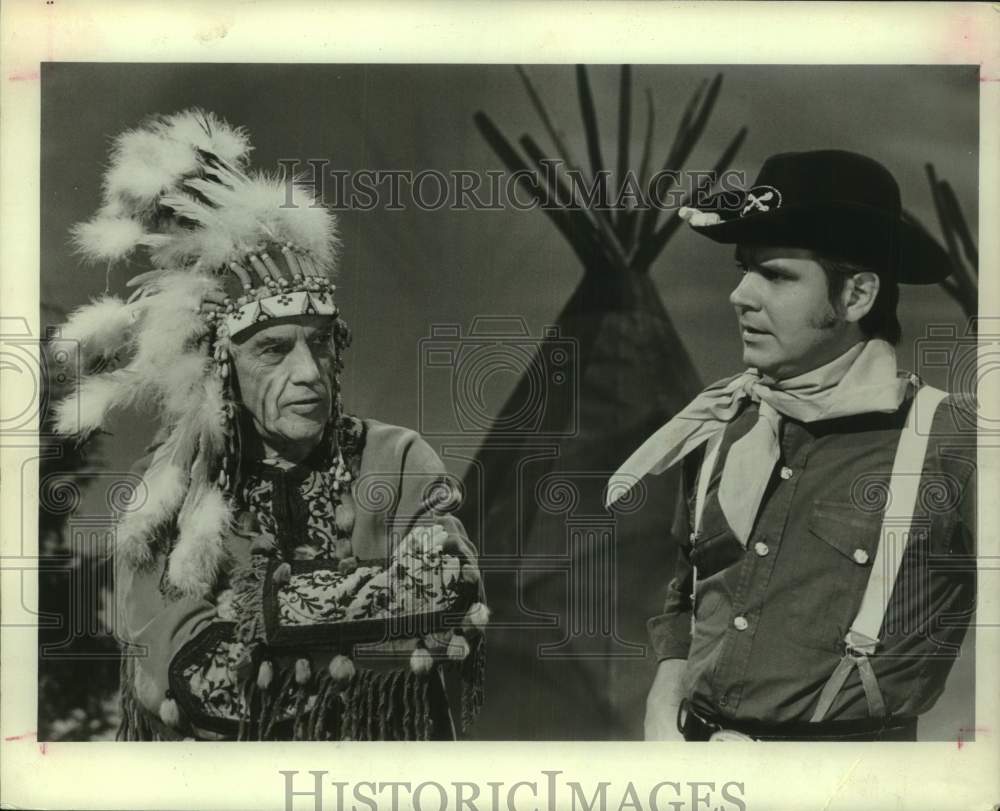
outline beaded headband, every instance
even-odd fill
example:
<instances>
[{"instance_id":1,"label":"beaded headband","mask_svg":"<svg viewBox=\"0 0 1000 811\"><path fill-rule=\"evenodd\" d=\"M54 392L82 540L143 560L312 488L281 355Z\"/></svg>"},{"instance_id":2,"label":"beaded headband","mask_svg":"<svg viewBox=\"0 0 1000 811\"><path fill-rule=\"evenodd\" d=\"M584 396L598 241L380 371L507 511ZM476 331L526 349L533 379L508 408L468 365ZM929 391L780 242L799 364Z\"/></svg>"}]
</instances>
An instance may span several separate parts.
<instances>
[{"instance_id":1,"label":"beaded headband","mask_svg":"<svg viewBox=\"0 0 1000 811\"><path fill-rule=\"evenodd\" d=\"M239 279L242 286L243 294L227 303L224 313L225 332L231 337L246 329L269 319L303 315L326 315L336 317L339 312L333 300L335 287L325 275L318 271L308 254L288 243L279 249L287 271L283 272L268 250L248 255L244 263L231 262L229 268Z\"/></svg>"}]
</instances>

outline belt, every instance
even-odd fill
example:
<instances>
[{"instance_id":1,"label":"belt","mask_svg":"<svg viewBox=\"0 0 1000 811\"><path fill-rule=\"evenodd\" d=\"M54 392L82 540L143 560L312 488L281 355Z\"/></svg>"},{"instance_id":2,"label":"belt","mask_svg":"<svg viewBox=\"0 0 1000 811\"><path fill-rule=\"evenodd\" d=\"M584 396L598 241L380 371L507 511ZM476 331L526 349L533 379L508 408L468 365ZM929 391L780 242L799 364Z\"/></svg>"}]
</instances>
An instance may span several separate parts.
<instances>
[{"instance_id":1,"label":"belt","mask_svg":"<svg viewBox=\"0 0 1000 811\"><path fill-rule=\"evenodd\" d=\"M796 722L781 724L768 724L753 722L736 722L705 715L694 710L690 703L685 698L678 710L677 727L687 741L734 741L741 740L764 741L916 741L916 716L817 722Z\"/></svg>"}]
</instances>

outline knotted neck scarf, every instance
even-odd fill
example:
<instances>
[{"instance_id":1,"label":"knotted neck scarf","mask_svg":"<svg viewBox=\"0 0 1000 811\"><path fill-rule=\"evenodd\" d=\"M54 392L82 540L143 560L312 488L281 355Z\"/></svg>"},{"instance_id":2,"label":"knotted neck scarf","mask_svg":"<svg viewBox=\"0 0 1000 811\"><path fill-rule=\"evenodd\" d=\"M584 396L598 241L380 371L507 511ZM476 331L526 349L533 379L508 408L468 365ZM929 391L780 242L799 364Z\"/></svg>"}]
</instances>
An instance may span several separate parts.
<instances>
[{"instance_id":1,"label":"knotted neck scarf","mask_svg":"<svg viewBox=\"0 0 1000 811\"><path fill-rule=\"evenodd\" d=\"M729 448L722 474L718 495L722 511L735 536L746 545L768 483L780 455L779 434L782 417L806 423L872 412L895 413L903 400L908 380L898 378L895 352L889 343L875 339L856 345L831 362L796 377L775 382L752 369L712 384L638 448L610 479L607 494L607 507L622 497L647 473L660 474L727 427L747 399L759 403L758 419L752 429Z\"/></svg>"}]
</instances>

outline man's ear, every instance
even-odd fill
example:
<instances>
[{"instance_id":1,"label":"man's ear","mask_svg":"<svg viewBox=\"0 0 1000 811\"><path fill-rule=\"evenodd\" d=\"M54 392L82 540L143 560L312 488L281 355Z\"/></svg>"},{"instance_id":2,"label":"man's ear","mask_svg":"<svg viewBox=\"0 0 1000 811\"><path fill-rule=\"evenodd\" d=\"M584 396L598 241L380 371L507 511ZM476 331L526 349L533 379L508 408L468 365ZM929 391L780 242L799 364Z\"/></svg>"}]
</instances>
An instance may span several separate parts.
<instances>
[{"instance_id":1,"label":"man's ear","mask_svg":"<svg viewBox=\"0 0 1000 811\"><path fill-rule=\"evenodd\" d=\"M855 323L859 321L870 311L873 306L880 288L880 278L875 272L863 271L852 275L844 286L842 303L846 320Z\"/></svg>"}]
</instances>

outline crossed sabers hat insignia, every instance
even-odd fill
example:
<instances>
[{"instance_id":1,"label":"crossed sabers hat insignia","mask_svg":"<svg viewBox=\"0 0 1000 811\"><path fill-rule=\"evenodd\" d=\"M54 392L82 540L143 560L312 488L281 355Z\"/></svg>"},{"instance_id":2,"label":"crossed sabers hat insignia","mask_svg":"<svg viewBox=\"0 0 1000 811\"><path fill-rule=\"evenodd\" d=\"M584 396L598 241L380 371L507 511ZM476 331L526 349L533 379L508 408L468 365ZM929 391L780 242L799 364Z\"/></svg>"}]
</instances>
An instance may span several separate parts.
<instances>
[{"instance_id":1,"label":"crossed sabers hat insignia","mask_svg":"<svg viewBox=\"0 0 1000 811\"><path fill-rule=\"evenodd\" d=\"M741 211L740 217L757 211L766 212L772 209L772 205L767 204L774 200L773 207L778 209L781 205L782 199L780 192L772 186L763 185L761 186L756 186L746 193L746 203Z\"/></svg>"}]
</instances>

